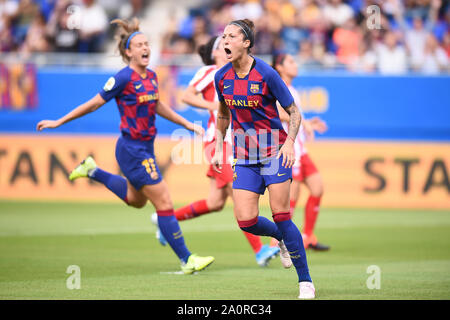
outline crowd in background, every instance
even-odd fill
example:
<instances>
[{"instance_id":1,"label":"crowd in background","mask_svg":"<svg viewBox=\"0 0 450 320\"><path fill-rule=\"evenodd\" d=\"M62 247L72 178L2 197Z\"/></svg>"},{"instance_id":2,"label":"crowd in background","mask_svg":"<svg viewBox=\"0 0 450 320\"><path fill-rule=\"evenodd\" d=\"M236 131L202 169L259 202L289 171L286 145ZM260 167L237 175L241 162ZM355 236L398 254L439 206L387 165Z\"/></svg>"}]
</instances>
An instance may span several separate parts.
<instances>
[{"instance_id":1,"label":"crowd in background","mask_svg":"<svg viewBox=\"0 0 450 320\"><path fill-rule=\"evenodd\" d=\"M267 0L263 1L249 0L211 2L210 6L191 9L189 17L181 21L172 21L164 40L164 53L191 53L210 36L221 32L230 20L249 18L255 22L257 34L253 54L271 55L280 51L295 55L302 68L321 68L328 67L367 72L378 71L387 74L398 74L410 71L417 71L427 73L437 73L449 70L450 44L450 1L434 0L347 0Z\"/></svg>"},{"instance_id":2,"label":"crowd in background","mask_svg":"<svg viewBox=\"0 0 450 320\"><path fill-rule=\"evenodd\" d=\"M105 42L112 37L109 26L109 21L115 18L128 18L139 15L146 2L145 0L134 0L130 1L122 0L0 0L0 52L47 52L51 51L60 52L103 52Z\"/></svg>"},{"instance_id":3,"label":"crowd in background","mask_svg":"<svg viewBox=\"0 0 450 320\"><path fill-rule=\"evenodd\" d=\"M165 31L161 38L161 54L166 56L196 53L198 47L214 35L219 35L231 20L249 18L256 24L256 42L252 52L257 55L271 55L278 52L285 52L293 55L304 69L313 68L341 68L357 72L371 72L378 71L385 74L399 74L409 71L415 71L432 74L450 71L450 0L258 0L242 0L210 1L204 0L199 7L188 8L189 14L181 20L174 14L168 16ZM113 39L107 22L116 17L127 18L139 15L148 1L142 0L125 1L119 0L0 0L0 51L44 52L49 51L76 52L102 52L105 39ZM75 3L78 12L70 12L70 6Z\"/></svg>"}]
</instances>

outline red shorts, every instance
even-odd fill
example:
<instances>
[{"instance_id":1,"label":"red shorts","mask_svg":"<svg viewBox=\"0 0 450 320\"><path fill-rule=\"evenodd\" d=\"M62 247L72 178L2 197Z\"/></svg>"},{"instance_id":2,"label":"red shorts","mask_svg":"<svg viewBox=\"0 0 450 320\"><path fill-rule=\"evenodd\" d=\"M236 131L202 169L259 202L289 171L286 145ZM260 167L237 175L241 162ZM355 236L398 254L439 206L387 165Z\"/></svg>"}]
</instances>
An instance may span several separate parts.
<instances>
[{"instance_id":1,"label":"red shorts","mask_svg":"<svg viewBox=\"0 0 450 320\"><path fill-rule=\"evenodd\" d=\"M319 172L318 171L315 165L312 161L307 153L303 155L302 155L300 159L300 166L298 167L294 167L293 170L293 179L298 181L301 182L306 178L311 175L317 172Z\"/></svg>"},{"instance_id":2,"label":"red shorts","mask_svg":"<svg viewBox=\"0 0 450 320\"><path fill-rule=\"evenodd\" d=\"M219 189L223 188L229 183L233 182L233 172L230 161L231 155L231 147L228 143L224 142L223 145L223 163L221 173L216 172L211 164L207 172L207 176L216 180L216 187ZM208 162L210 162L215 153L215 144L216 146L215 140L211 142L206 142L204 146L205 148L205 154Z\"/></svg>"}]
</instances>

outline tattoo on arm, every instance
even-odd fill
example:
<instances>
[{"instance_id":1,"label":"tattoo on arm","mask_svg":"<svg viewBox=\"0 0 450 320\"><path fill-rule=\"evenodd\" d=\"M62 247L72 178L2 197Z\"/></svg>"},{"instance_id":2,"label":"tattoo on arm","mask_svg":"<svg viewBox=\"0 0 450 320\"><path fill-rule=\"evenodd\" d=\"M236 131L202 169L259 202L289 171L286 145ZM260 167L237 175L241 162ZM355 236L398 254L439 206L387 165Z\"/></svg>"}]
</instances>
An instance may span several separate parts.
<instances>
[{"instance_id":1,"label":"tattoo on arm","mask_svg":"<svg viewBox=\"0 0 450 320\"><path fill-rule=\"evenodd\" d=\"M221 101L219 107L217 117L217 125L216 129L223 139L226 133L226 131L230 123L230 112L228 107L225 103Z\"/></svg>"},{"instance_id":2,"label":"tattoo on arm","mask_svg":"<svg viewBox=\"0 0 450 320\"><path fill-rule=\"evenodd\" d=\"M286 111L289 115L289 125L288 136L290 136L294 141L296 137L300 127L302 118L301 114L298 109L294 102L289 107L285 108Z\"/></svg>"}]
</instances>

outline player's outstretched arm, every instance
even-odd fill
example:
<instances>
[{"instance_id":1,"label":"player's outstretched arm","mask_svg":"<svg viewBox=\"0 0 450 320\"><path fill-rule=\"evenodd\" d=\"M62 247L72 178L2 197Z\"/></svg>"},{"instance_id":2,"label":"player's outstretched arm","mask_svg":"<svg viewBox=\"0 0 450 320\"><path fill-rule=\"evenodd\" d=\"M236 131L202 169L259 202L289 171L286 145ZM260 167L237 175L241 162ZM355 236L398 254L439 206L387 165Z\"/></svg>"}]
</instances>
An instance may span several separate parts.
<instances>
[{"instance_id":1,"label":"player's outstretched arm","mask_svg":"<svg viewBox=\"0 0 450 320\"><path fill-rule=\"evenodd\" d=\"M203 127L193 123L189 121L177 113L160 101L158 101L156 108L156 113L166 119L172 122L182 126L187 129L196 133L200 135L204 135L204 131Z\"/></svg>"},{"instance_id":2,"label":"player's outstretched arm","mask_svg":"<svg viewBox=\"0 0 450 320\"><path fill-rule=\"evenodd\" d=\"M219 103L216 101L210 101L206 100L202 97L199 94L196 90L194 86L191 85L190 84L184 92L182 98L182 102L192 106L195 107L209 110L213 111L218 109Z\"/></svg>"},{"instance_id":3,"label":"player's outstretched arm","mask_svg":"<svg viewBox=\"0 0 450 320\"><path fill-rule=\"evenodd\" d=\"M320 133L323 133L327 131L328 129L328 127L325 121L318 117L314 117L310 119L309 120L309 121L311 125L314 130Z\"/></svg>"},{"instance_id":4,"label":"player's outstretched arm","mask_svg":"<svg viewBox=\"0 0 450 320\"><path fill-rule=\"evenodd\" d=\"M73 120L81 117L96 110L105 104L105 100L98 94L91 99L77 107L70 112L64 116L57 120L43 120L38 123L36 129L41 132L43 129L49 128L53 129Z\"/></svg>"}]
</instances>

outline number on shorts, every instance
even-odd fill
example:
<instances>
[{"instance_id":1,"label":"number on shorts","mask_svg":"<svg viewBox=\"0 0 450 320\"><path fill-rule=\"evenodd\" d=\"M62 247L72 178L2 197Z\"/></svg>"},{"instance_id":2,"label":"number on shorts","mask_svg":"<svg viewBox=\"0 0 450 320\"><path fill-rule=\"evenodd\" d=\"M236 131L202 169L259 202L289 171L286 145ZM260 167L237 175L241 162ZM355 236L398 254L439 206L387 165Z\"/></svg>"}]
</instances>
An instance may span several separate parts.
<instances>
[{"instance_id":1,"label":"number on shorts","mask_svg":"<svg viewBox=\"0 0 450 320\"><path fill-rule=\"evenodd\" d=\"M159 179L158 178L159 176L157 171L156 168L155 160L152 158L147 159L143 160L141 164L145 167L146 171L150 176L153 180Z\"/></svg>"}]
</instances>

